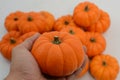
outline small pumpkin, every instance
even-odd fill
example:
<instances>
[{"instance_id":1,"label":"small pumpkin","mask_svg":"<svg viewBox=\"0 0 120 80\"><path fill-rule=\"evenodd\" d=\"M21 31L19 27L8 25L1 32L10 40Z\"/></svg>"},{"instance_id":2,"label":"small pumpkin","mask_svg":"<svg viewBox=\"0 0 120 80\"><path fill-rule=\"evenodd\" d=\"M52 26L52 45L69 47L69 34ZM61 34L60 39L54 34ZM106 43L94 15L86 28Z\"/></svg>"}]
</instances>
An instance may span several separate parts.
<instances>
[{"instance_id":1,"label":"small pumpkin","mask_svg":"<svg viewBox=\"0 0 120 80\"><path fill-rule=\"evenodd\" d=\"M55 24L55 19L53 15L49 12L45 11L40 11L40 15L44 17L47 23L46 30L44 31L48 32L46 31L51 31L53 28L54 22Z\"/></svg>"},{"instance_id":2,"label":"small pumpkin","mask_svg":"<svg viewBox=\"0 0 120 80\"><path fill-rule=\"evenodd\" d=\"M32 51L31 51L33 55L37 61L40 67L42 72L48 75L57 77L66 76L71 74L79 68L83 62L84 58L84 51L80 40L77 38L76 37L64 32L58 32L54 31L56 32L51 32L42 34L35 42L33 45Z\"/></svg>"},{"instance_id":3,"label":"small pumpkin","mask_svg":"<svg viewBox=\"0 0 120 80\"><path fill-rule=\"evenodd\" d=\"M89 59L87 55L85 55L85 60L82 65L81 68L82 68L80 74L76 76L78 77L76 78L80 78L86 74L89 68Z\"/></svg>"},{"instance_id":4,"label":"small pumpkin","mask_svg":"<svg viewBox=\"0 0 120 80\"><path fill-rule=\"evenodd\" d=\"M18 26L19 19L20 19L23 14L24 16L24 13L20 11L15 11L17 12L10 13L5 19L5 24L4 22L5 28L8 30L6 31L10 31L14 30L18 31L18 28L19 24Z\"/></svg>"},{"instance_id":5,"label":"small pumpkin","mask_svg":"<svg viewBox=\"0 0 120 80\"><path fill-rule=\"evenodd\" d=\"M59 31L64 28L69 27L74 27L75 25L74 20L73 22L73 17L70 15L66 15L64 16L63 16L57 19L54 25L54 29L55 31Z\"/></svg>"},{"instance_id":6,"label":"small pumpkin","mask_svg":"<svg viewBox=\"0 0 120 80\"><path fill-rule=\"evenodd\" d=\"M45 29L44 29L46 25L46 22L44 18L37 13L35 12L28 12L30 13L25 13L24 16L22 16L19 22L19 26L18 27L21 33L25 34L26 33L33 31L43 33Z\"/></svg>"},{"instance_id":7,"label":"small pumpkin","mask_svg":"<svg viewBox=\"0 0 120 80\"><path fill-rule=\"evenodd\" d=\"M115 57L108 55L98 55L94 57L90 63L90 71L91 75L96 79L94 80L116 80L116 78L119 72L119 64Z\"/></svg>"},{"instance_id":8,"label":"small pumpkin","mask_svg":"<svg viewBox=\"0 0 120 80\"><path fill-rule=\"evenodd\" d=\"M86 28L87 27L93 24L99 19L100 15L100 11L98 7L93 3L86 1L84 2L82 2L75 7L73 15L73 18L76 24L78 24L78 25Z\"/></svg>"},{"instance_id":9,"label":"small pumpkin","mask_svg":"<svg viewBox=\"0 0 120 80\"><path fill-rule=\"evenodd\" d=\"M6 59L11 60L11 52L14 47L22 42L22 40L18 38L21 36L21 33L17 31L11 31L9 32L5 35L3 37L0 43L0 51L1 53Z\"/></svg>"},{"instance_id":10,"label":"small pumpkin","mask_svg":"<svg viewBox=\"0 0 120 80\"><path fill-rule=\"evenodd\" d=\"M36 34L38 32L30 32L26 33L22 35L20 36L22 37L20 37L23 41L32 36Z\"/></svg>"},{"instance_id":11,"label":"small pumpkin","mask_svg":"<svg viewBox=\"0 0 120 80\"><path fill-rule=\"evenodd\" d=\"M86 41L85 45L87 49L87 54L89 58L90 56L90 58L97 55L102 53L106 48L106 41L104 37L103 38L102 34L95 32L86 32Z\"/></svg>"},{"instance_id":12,"label":"small pumpkin","mask_svg":"<svg viewBox=\"0 0 120 80\"><path fill-rule=\"evenodd\" d=\"M77 26L74 27L67 27L62 29L61 32L67 32L72 35L74 35L80 39L83 45L86 41L86 34L82 29L77 27Z\"/></svg>"},{"instance_id":13,"label":"small pumpkin","mask_svg":"<svg viewBox=\"0 0 120 80\"><path fill-rule=\"evenodd\" d=\"M107 31L110 26L110 18L107 12L106 12L102 10L100 10L100 17L98 21L94 24L88 27L88 31L97 32L98 32L102 33Z\"/></svg>"}]
</instances>

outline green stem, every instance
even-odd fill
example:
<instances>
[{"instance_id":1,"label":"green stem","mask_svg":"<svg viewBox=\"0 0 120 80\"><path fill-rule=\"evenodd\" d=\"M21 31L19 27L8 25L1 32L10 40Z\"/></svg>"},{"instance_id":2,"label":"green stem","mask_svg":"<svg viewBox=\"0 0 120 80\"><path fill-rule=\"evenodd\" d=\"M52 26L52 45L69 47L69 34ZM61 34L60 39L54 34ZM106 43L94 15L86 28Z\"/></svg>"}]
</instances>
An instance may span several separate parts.
<instances>
[{"instance_id":1,"label":"green stem","mask_svg":"<svg viewBox=\"0 0 120 80\"><path fill-rule=\"evenodd\" d=\"M30 15L27 19L28 21L32 21L33 19Z\"/></svg>"},{"instance_id":2,"label":"green stem","mask_svg":"<svg viewBox=\"0 0 120 80\"><path fill-rule=\"evenodd\" d=\"M87 13L89 10L89 8L87 4L84 9Z\"/></svg>"},{"instance_id":3,"label":"green stem","mask_svg":"<svg viewBox=\"0 0 120 80\"><path fill-rule=\"evenodd\" d=\"M95 38L90 38L91 43L92 42L96 42Z\"/></svg>"},{"instance_id":4,"label":"green stem","mask_svg":"<svg viewBox=\"0 0 120 80\"><path fill-rule=\"evenodd\" d=\"M56 44L60 44L61 42L58 36L54 36L54 38L53 43Z\"/></svg>"},{"instance_id":5,"label":"green stem","mask_svg":"<svg viewBox=\"0 0 120 80\"><path fill-rule=\"evenodd\" d=\"M11 44L15 44L16 42L17 41L13 38L11 38L10 41Z\"/></svg>"}]
</instances>

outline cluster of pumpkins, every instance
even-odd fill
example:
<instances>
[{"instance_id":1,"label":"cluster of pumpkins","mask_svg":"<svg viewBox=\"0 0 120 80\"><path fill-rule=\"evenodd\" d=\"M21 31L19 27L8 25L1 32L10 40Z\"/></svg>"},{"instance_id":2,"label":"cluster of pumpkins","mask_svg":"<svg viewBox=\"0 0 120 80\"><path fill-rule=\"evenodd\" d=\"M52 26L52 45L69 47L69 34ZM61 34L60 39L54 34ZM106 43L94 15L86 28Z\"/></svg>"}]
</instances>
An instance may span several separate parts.
<instances>
[{"instance_id":1,"label":"cluster of pumpkins","mask_svg":"<svg viewBox=\"0 0 120 80\"><path fill-rule=\"evenodd\" d=\"M33 45L31 52L37 61L43 73L48 75L51 76L59 77L66 76L70 75L80 68L81 68L81 72L80 73L77 77L79 78L83 76L89 69L91 74L96 80L115 80L116 77L119 72L119 66L118 62L115 57L108 55L110 54L102 54L103 52L106 48L106 41L103 35L102 34L107 31L110 26L110 17L107 12L104 11L98 8L98 6L91 2L86 1L80 3L74 8L73 15L68 14L61 17L56 20L55 19L53 15L49 12L45 11L35 12L24 12L18 11L11 13L6 17L5 22L5 27L8 32L9 33L5 34L0 42L0 49L1 53L6 59L11 60L11 52L14 47L21 43L26 39L32 36L38 32L41 33L40 37L37 39Z\"/></svg>"}]
</instances>

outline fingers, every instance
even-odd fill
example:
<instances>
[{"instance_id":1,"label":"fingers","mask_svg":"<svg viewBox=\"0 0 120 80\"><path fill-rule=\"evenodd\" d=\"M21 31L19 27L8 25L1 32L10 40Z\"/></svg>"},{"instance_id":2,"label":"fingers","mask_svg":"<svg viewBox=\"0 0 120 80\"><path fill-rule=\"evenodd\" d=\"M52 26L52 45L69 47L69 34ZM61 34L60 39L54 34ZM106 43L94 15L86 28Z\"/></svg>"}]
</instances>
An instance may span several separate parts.
<instances>
[{"instance_id":1,"label":"fingers","mask_svg":"<svg viewBox=\"0 0 120 80\"><path fill-rule=\"evenodd\" d=\"M40 35L41 34L37 33L35 35L25 40L21 45L27 49L30 50L32 46L32 45L34 42Z\"/></svg>"},{"instance_id":2,"label":"fingers","mask_svg":"<svg viewBox=\"0 0 120 80\"><path fill-rule=\"evenodd\" d=\"M86 54L87 50L86 46L83 46L83 49Z\"/></svg>"}]
</instances>

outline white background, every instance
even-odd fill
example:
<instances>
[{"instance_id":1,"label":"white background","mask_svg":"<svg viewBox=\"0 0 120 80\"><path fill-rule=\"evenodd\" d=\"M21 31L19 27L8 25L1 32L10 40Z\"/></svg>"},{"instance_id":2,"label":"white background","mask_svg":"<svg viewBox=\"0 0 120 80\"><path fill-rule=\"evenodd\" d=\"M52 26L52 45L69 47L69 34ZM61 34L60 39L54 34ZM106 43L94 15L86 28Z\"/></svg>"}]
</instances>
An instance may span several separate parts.
<instances>
[{"instance_id":1,"label":"white background","mask_svg":"<svg viewBox=\"0 0 120 80\"><path fill-rule=\"evenodd\" d=\"M72 14L74 8L79 2L86 1L84 0L0 0L0 40L2 37L6 32L5 28L4 27L4 20L7 15L12 12L14 12L18 10L23 11L35 11L46 10L52 13L57 18L63 15L70 14ZM100 8L108 12L111 18L111 24L110 28L104 35L106 39L107 43L107 47L104 53L108 53L116 57L120 65L120 8L120 0L88 0L95 3ZM0 80L3 80L6 75L8 74L10 66L10 62L6 60L0 55ZM95 80L89 75L89 71L85 76L80 79L81 80ZM119 74L116 80L120 80L120 74Z\"/></svg>"}]
</instances>

